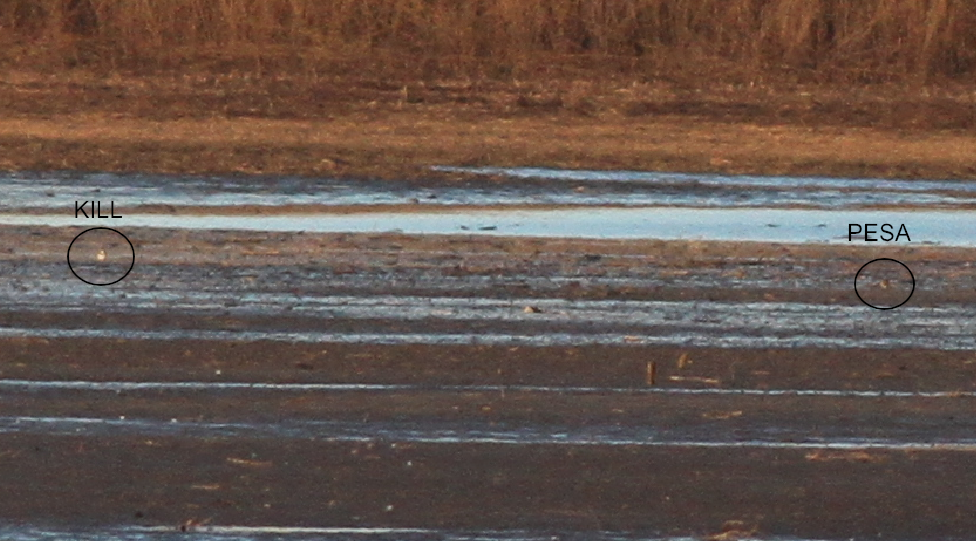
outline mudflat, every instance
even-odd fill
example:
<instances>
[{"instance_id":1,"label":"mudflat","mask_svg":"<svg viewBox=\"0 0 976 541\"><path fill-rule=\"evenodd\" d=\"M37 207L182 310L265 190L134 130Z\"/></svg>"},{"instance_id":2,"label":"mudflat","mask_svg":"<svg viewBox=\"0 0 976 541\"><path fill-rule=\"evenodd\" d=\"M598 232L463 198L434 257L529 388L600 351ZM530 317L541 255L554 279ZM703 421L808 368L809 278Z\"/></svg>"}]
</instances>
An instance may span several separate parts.
<instances>
[{"instance_id":1,"label":"mudflat","mask_svg":"<svg viewBox=\"0 0 976 541\"><path fill-rule=\"evenodd\" d=\"M0 315L4 327L26 330L25 336L2 338L3 431L0 443L4 520L39 524L178 526L202 523L246 525L408 527L477 530L524 530L592 535L610 531L647 535L844 537L861 536L932 538L964 534L976 526L970 512L972 475L967 444L976 374L972 351L900 348L732 348L629 343L553 346L348 343L126 338L125 332L206 329L235 333L262 329L346 333L403 332L567 332L562 322L407 321L306 315L281 307L251 314L234 311L239 301L257 295L435 298L472 297L511 301L510 312L530 319L532 304L552 299L801 304L848 309L852 337L872 311L853 294L853 273L879 249L830 245L490 238L483 237L235 232L132 229L140 256L138 271L112 293L123 303L99 310L60 310L57 306L9 306ZM64 248L75 228L3 227L0 233L9 249L0 256L14 287L34 296L63 268ZM882 251L886 256L903 258L925 279L910 305L930 310L972 301L972 250L924 247ZM224 288L235 283L229 303L203 312L131 307L149 290L161 299L182 290ZM97 383L195 382L203 387L97 388ZM50 329L112 329L119 337L57 337ZM205 387L224 383L284 384L283 389ZM343 290L336 278L376 276L381 282L353 282ZM623 320L610 328L640 334Z\"/></svg>"},{"instance_id":2,"label":"mudflat","mask_svg":"<svg viewBox=\"0 0 976 541\"><path fill-rule=\"evenodd\" d=\"M896 257L916 270L920 281L908 307L931 318L930 335L960 326L954 315L975 301L973 250L921 247L886 249L813 245L344 234L329 235L132 229L139 263L130 279L108 290L79 290L64 265L66 246L82 228L0 227L0 261L6 276L0 380L0 520L25 524L178 526L200 524L408 527L483 530L530 530L588 537L616 531L660 536L872 538L967 537L973 530L972 409L976 364L972 350L925 347L713 347L681 342L639 343L647 329L624 319L571 327L545 300L741 305L744 317L761 307L828 310L823 319L845 323L831 338L856 344L878 321L899 323L899 312L883 317L861 303L853 289L857 269L874 257ZM312 75L184 72L139 74L73 69L52 73L19 69L0 75L0 169L65 170L384 178L437 186L465 183L468 175L430 172L433 164L959 179L976 176L973 89L967 86L720 84L572 74L528 80L419 77L408 73ZM301 310L327 296L508 301L495 321L385 316L327 317ZM327 342L280 339L238 340L248 331L384 336L511 334L570 335L590 330L614 335L609 343L565 345ZM208 294L212 305L156 305L186 292ZM139 382L200 384L200 388L106 386ZM272 298L262 310L241 310L242 298ZM280 389L205 386L220 383L293 385ZM883 301L906 293L878 283L875 292ZM226 339L187 339L188 331L218 331ZM747 339L774 334L758 320ZM171 332L177 338L133 337L150 331Z\"/></svg>"},{"instance_id":3,"label":"mudflat","mask_svg":"<svg viewBox=\"0 0 976 541\"><path fill-rule=\"evenodd\" d=\"M931 538L959 535L974 527L966 490L974 481L964 452L795 451L747 449L531 446L473 445L198 439L194 440L150 437L91 438L64 436L10 435L4 437L2 471L8 488L20 496L4 502L5 519L63 523L167 523L175 525L187 521L266 525L417 526L478 530L513 529L558 533L623 531L698 536L733 531L739 535L817 537L871 536Z\"/></svg>"}]
</instances>

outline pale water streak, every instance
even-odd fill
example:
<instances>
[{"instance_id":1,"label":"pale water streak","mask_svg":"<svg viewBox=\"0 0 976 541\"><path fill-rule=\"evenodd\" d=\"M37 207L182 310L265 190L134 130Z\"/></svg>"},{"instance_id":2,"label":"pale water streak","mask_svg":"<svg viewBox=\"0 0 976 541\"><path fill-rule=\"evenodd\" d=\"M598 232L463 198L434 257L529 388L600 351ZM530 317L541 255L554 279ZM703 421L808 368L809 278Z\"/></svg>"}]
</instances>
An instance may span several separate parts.
<instances>
[{"instance_id":1,"label":"pale water streak","mask_svg":"<svg viewBox=\"0 0 976 541\"><path fill-rule=\"evenodd\" d=\"M840 337L799 334L781 337L726 333L709 336L696 332L674 333L662 336L610 333L549 333L533 335L502 333L348 333L264 331L217 331L174 329L162 331L148 331L128 329L79 329L0 327L0 337L81 338L104 338L134 340L204 340L241 342L270 341L310 343L463 345L467 344L529 346L621 345L682 345L690 347L757 348L800 348L807 347L830 348L903 348L957 350L976 350L976 336L970 335L945 337L936 333L929 337L903 336L868 338L853 336Z\"/></svg>"},{"instance_id":2,"label":"pale water streak","mask_svg":"<svg viewBox=\"0 0 976 541\"><path fill-rule=\"evenodd\" d=\"M292 392L365 392L369 393L414 391L459 393L482 392L576 395L596 394L657 395L715 395L776 397L785 396L839 398L976 398L976 391L908 391L886 390L818 389L737 389L713 388L612 387L481 384L462 385L456 384L393 384L371 383L280 383L201 381L140 381L44 381L7 379L0 381L0 390L15 391L29 391L46 389L118 392L170 390L168 391L199 391L207 393L222 390L245 391Z\"/></svg>"},{"instance_id":3,"label":"pale water streak","mask_svg":"<svg viewBox=\"0 0 976 541\"><path fill-rule=\"evenodd\" d=\"M646 425L524 425L495 422L408 421L382 422L307 421L294 419L275 423L243 422L220 422L96 417L1 416L0 433L25 433L70 436L115 437L129 435L164 437L310 439L332 442L395 442L439 444L558 445L583 446L622 446L731 448L810 449L869 449L911 451L976 451L976 438L946 435L943 431L936 436L902 430L876 429L878 433L892 433L887 437L851 437L849 427L819 426L812 430L787 427L760 427L753 429L733 429L709 426L687 426L664 428Z\"/></svg>"},{"instance_id":4,"label":"pale water streak","mask_svg":"<svg viewBox=\"0 0 976 541\"><path fill-rule=\"evenodd\" d=\"M777 209L707 209L660 207L619 208L611 207L585 208L534 210L470 210L443 212L386 212L285 214L273 215L197 215L127 214L111 222L114 228L143 227L206 230L236 230L278 232L444 234L484 235L551 238L697 240L774 242L781 243L849 243L848 223L894 224L895 234L904 223L913 245L976 246L976 213L957 211L856 211ZM82 224L69 213L28 215L0 214L0 225L76 227ZM877 246L878 242L854 238L853 242ZM904 235L896 245L909 245Z\"/></svg>"},{"instance_id":5,"label":"pale water streak","mask_svg":"<svg viewBox=\"0 0 976 541\"><path fill-rule=\"evenodd\" d=\"M448 205L642 205L717 207L765 207L854 208L872 205L936 206L949 208L976 204L976 181L913 181L803 177L762 177L623 171L573 171L532 168L494 168L436 167L432 170L509 176L517 181L505 184L491 182L471 183L461 187L434 183L421 187L409 182L273 176L229 177L96 173L0 173L0 211L16 208L50 209L71 207L75 200L113 200L123 211L139 205L256 206L307 205L392 205L410 203L433 207Z\"/></svg>"},{"instance_id":6,"label":"pale water streak","mask_svg":"<svg viewBox=\"0 0 976 541\"><path fill-rule=\"evenodd\" d=\"M10 326L0 329L0 336L79 337L104 337L142 339L269 340L311 342L374 343L574 345L587 344L673 344L710 347L802 347L976 349L976 307L964 305L925 307L906 306L894 311L878 311L865 306L845 306L790 302L760 302L525 299L488 299L475 297L367 296L300 296L276 293L136 292L120 297L107 288L81 296L53 295L10 296L1 310L71 314L84 312L96 304L102 313L154 315L178 313L189 316L287 316L292 323L300 318L312 324L357 321L357 332L290 331L272 319L252 319L244 328L222 329L218 318L210 328L156 329L152 331L127 328L123 321L110 328L34 328ZM431 328L434 322L442 325L481 322L478 330ZM524 306L535 306L539 311L527 314ZM395 323L400 327L394 332L383 326Z\"/></svg>"},{"instance_id":7,"label":"pale water streak","mask_svg":"<svg viewBox=\"0 0 976 541\"><path fill-rule=\"evenodd\" d=\"M192 298L205 304L225 302L229 298L249 295L257 286L265 290L259 294L277 296L268 298L286 307L302 301L302 296L282 293L301 284L306 289L330 291L388 291L392 286L430 291L472 294L504 287L527 287L534 291L551 291L566 287L605 287L640 289L659 287L757 289L783 287L795 289L829 290L838 278L815 270L813 266L795 266L792 272L805 274L784 279L770 276L754 262L746 261L752 275L740 276L720 267L698 268L695 273L669 275L652 266L633 266L625 276L601 276L578 271L565 274L548 274L544 268L533 274L481 274L457 276L444 273L440 268L397 268L395 275L378 270L353 274L333 274L330 268L303 268L280 266L203 268L199 270L187 266L142 264L122 282L109 287L95 288L78 280L65 280L63 263L54 263L18 266L0 261L0 274L10 279L0 283L0 306L43 306L97 299L110 304L123 297L135 303L158 301L159 305L179 298ZM943 289L958 284L943 275L930 275L916 285L917 291ZM194 284L192 290L186 287L187 282Z\"/></svg>"},{"instance_id":8,"label":"pale water streak","mask_svg":"<svg viewBox=\"0 0 976 541\"><path fill-rule=\"evenodd\" d=\"M577 170L534 167L431 166L431 171L456 172L489 175L502 175L515 178L563 181L596 181L658 185L662 184L719 186L728 188L737 186L811 189L827 187L836 189L843 188L871 191L890 190L913 192L955 191L976 193L976 181L934 180L904 180L861 178L760 176L693 173L592 170Z\"/></svg>"},{"instance_id":9,"label":"pale water streak","mask_svg":"<svg viewBox=\"0 0 976 541\"><path fill-rule=\"evenodd\" d=\"M700 329L760 329L773 332L786 329L837 332L850 328L853 323L877 330L896 332L939 326L947 334L976 334L976 308L959 305L932 307L906 307L896 312L875 311L866 307L788 302L665 301L536 299L532 298L496 299L473 297L432 297L405 295L384 295L366 296L346 295L298 296L294 294L181 291L128 292L122 299L109 290L88 290L91 294L80 298L58 295L36 296L21 300L16 297L7 300L4 309L41 309L47 312L88 308L96 302L100 311L134 313L149 310L178 311L185 314L270 315L285 313L329 318L368 319L478 321L557 323L599 323L674 327L693 326ZM538 313L525 313L524 307L530 305L540 308Z\"/></svg>"},{"instance_id":10,"label":"pale water streak","mask_svg":"<svg viewBox=\"0 0 976 541\"><path fill-rule=\"evenodd\" d=\"M635 533L607 531L578 532L555 530L456 530L417 528L319 527L295 526L244 526L211 524L194 527L191 532L181 532L178 526L156 526L122 525L111 527L61 527L0 523L0 537L6 541L183 541L189 538L199 541L265 541L273 539L287 541L700 541L706 538L648 536ZM766 541L813 541L794 537L762 537Z\"/></svg>"}]
</instances>

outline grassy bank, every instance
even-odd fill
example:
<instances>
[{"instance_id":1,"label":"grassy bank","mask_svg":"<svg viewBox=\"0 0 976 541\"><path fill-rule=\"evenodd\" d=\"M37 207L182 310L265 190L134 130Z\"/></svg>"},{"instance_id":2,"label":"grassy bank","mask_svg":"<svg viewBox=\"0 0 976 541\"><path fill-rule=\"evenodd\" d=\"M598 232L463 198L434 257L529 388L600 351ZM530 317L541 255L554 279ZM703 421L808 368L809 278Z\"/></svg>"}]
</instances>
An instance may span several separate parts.
<instances>
[{"instance_id":1,"label":"grassy bank","mask_svg":"<svg viewBox=\"0 0 976 541\"><path fill-rule=\"evenodd\" d=\"M57 63L137 67L174 65L197 55L216 57L229 51L276 63L274 69L315 71L337 55L379 59L405 58L432 76L487 70L493 75L525 77L543 62L581 62L581 58L610 70L670 77L690 73L711 77L738 78L788 77L819 80L866 82L952 78L971 80L976 70L976 7L968 0L484 0L461 2L450 0L150 0L135 2L114 0L10 0L0 3L0 30L8 63L32 58Z\"/></svg>"},{"instance_id":2,"label":"grassy bank","mask_svg":"<svg viewBox=\"0 0 976 541\"><path fill-rule=\"evenodd\" d=\"M0 170L75 170L328 175L349 177L428 178L427 164L542 165L557 167L912 178L975 178L976 169L976 6L961 0L427 0L8 0L0 2Z\"/></svg>"}]
</instances>

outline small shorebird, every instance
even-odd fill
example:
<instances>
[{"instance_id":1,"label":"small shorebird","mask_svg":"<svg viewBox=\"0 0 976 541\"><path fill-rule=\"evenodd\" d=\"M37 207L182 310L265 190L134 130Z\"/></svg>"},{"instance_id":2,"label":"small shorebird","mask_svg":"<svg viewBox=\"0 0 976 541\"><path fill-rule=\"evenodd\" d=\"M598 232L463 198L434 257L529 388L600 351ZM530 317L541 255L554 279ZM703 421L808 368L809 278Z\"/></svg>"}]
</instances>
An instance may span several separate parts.
<instances>
[{"instance_id":1,"label":"small shorebird","mask_svg":"<svg viewBox=\"0 0 976 541\"><path fill-rule=\"evenodd\" d=\"M97 261L104 261L106 258L106 254L104 250L102 249L103 250L99 250L96 256Z\"/></svg>"},{"instance_id":2,"label":"small shorebird","mask_svg":"<svg viewBox=\"0 0 976 541\"><path fill-rule=\"evenodd\" d=\"M177 527L180 532L194 532L203 531L203 528L211 524L212 518L208 518L203 520L199 520L192 518L184 521Z\"/></svg>"}]
</instances>

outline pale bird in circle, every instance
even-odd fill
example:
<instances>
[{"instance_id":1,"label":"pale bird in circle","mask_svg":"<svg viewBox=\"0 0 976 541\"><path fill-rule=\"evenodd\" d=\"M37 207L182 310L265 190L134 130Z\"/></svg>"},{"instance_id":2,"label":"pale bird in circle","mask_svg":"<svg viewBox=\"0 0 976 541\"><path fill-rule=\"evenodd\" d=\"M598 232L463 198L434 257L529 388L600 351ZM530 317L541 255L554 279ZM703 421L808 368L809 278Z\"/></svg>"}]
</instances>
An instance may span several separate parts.
<instances>
[{"instance_id":1,"label":"pale bird in circle","mask_svg":"<svg viewBox=\"0 0 976 541\"><path fill-rule=\"evenodd\" d=\"M99 261L104 261L106 258L106 254L104 250L102 249L101 251L100 249L96 255L96 259Z\"/></svg>"}]
</instances>

